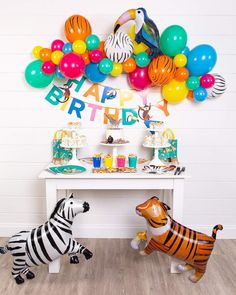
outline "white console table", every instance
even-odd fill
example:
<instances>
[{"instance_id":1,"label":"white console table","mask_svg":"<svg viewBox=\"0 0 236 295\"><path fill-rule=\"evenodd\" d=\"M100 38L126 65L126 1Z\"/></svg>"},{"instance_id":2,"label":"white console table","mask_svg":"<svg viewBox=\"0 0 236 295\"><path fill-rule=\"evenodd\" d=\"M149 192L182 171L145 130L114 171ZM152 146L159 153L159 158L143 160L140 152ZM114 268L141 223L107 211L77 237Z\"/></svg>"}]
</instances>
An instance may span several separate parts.
<instances>
[{"instance_id":1,"label":"white console table","mask_svg":"<svg viewBox=\"0 0 236 295\"><path fill-rule=\"evenodd\" d=\"M185 173L177 176L171 175L162 175L141 173L131 173L129 174L125 173L103 174L94 174L89 172L73 175L67 175L59 174L55 175L46 171L42 171L39 176L40 179L45 179L46 185L46 196L47 216L49 217L54 208L57 201L57 191L60 190L110 190L112 189L117 190L172 190L172 198L164 201L168 202L172 208L172 217L176 220L181 223L183 215L184 185L184 181L187 177ZM59 259L49 264L49 273L58 273L60 270L60 261ZM171 273L177 273L176 266L178 262L172 259L171 266Z\"/></svg>"}]
</instances>

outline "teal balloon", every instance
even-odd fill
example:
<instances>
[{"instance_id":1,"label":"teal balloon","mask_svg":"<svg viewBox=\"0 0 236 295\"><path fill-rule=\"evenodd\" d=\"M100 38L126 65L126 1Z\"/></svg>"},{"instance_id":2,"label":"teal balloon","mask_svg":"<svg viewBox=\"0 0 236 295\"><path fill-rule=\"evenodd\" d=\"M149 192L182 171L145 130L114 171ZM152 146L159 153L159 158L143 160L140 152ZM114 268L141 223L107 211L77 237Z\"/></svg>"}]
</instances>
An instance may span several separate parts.
<instances>
[{"instance_id":1,"label":"teal balloon","mask_svg":"<svg viewBox=\"0 0 236 295\"><path fill-rule=\"evenodd\" d=\"M214 48L210 45L206 44L202 44L197 46L190 51L188 55L188 61L186 66L191 76L201 76L207 73L212 70L216 63L217 59L217 54Z\"/></svg>"},{"instance_id":2,"label":"teal balloon","mask_svg":"<svg viewBox=\"0 0 236 295\"><path fill-rule=\"evenodd\" d=\"M43 88L48 86L53 80L54 76L53 74L49 75L45 75L42 71L41 67L43 62L40 60L35 60L28 65L25 71L25 79L29 85L35 88Z\"/></svg>"},{"instance_id":3,"label":"teal balloon","mask_svg":"<svg viewBox=\"0 0 236 295\"><path fill-rule=\"evenodd\" d=\"M145 52L141 52L137 54L135 58L135 60L138 66L141 67L145 67L150 63L150 59L149 55Z\"/></svg>"},{"instance_id":4,"label":"teal balloon","mask_svg":"<svg viewBox=\"0 0 236 295\"><path fill-rule=\"evenodd\" d=\"M173 57L178 54L182 52L186 46L187 40L187 34L184 28L178 25L173 25L168 27L167 27L162 34L160 40L160 47L163 53L166 55Z\"/></svg>"},{"instance_id":5,"label":"teal balloon","mask_svg":"<svg viewBox=\"0 0 236 295\"><path fill-rule=\"evenodd\" d=\"M192 76L188 78L186 82L186 85L189 90L193 90L197 89L200 85L200 81L198 77Z\"/></svg>"},{"instance_id":6,"label":"teal balloon","mask_svg":"<svg viewBox=\"0 0 236 295\"><path fill-rule=\"evenodd\" d=\"M100 44L100 41L97 35L92 34L90 35L86 38L86 43L87 49L91 51L92 50L98 48Z\"/></svg>"},{"instance_id":7,"label":"teal balloon","mask_svg":"<svg viewBox=\"0 0 236 295\"><path fill-rule=\"evenodd\" d=\"M100 73L106 74L110 74L113 68L113 63L110 59L106 58L105 58L101 60L99 64L99 70L102 72Z\"/></svg>"},{"instance_id":8,"label":"teal balloon","mask_svg":"<svg viewBox=\"0 0 236 295\"><path fill-rule=\"evenodd\" d=\"M207 98L208 94L206 89L202 87L198 87L198 88L194 90L193 94L194 98L197 102L201 102L205 100Z\"/></svg>"}]
</instances>

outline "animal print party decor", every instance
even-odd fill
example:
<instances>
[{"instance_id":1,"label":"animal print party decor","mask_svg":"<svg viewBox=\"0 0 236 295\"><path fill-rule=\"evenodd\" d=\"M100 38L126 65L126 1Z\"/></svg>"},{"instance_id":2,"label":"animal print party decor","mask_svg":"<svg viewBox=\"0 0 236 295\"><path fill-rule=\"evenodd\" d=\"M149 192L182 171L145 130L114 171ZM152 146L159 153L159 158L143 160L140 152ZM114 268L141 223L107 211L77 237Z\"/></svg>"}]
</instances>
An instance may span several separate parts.
<instances>
[{"instance_id":1,"label":"animal print party decor","mask_svg":"<svg viewBox=\"0 0 236 295\"><path fill-rule=\"evenodd\" d=\"M88 203L77 199L74 199L72 194L70 198L64 198L58 201L58 202L48 221L42 225L29 231L22 231L12 236L5 247L0 247L0 254L4 254L10 252L13 258L12 275L18 285L24 283L23 274L29 280L35 277L34 273L29 270L30 267L44 264L48 264L63 255L67 254L70 258L70 263L75 264L79 263L78 254L83 254L88 261L93 255L87 248L79 243L73 238L71 229L74 219L77 214L87 212L90 208Z\"/></svg>"},{"instance_id":2,"label":"animal print party decor","mask_svg":"<svg viewBox=\"0 0 236 295\"><path fill-rule=\"evenodd\" d=\"M123 13L114 23L113 32L101 32L101 34L108 33L108 37L101 41L98 36L92 33L92 26L86 18L80 15L72 15L65 21L64 32L66 40L55 39L48 48L40 46L34 46L32 53L36 59L28 65L25 71L25 79L30 86L37 88L44 88L51 84L55 78L60 80L63 85L66 79L77 79L85 77L92 83L100 83L106 80L108 76L117 77L124 73L127 77L130 88L136 91L142 91L151 87L157 89L163 100L173 104L179 103L188 98L195 102L201 102L209 98L214 98L224 93L226 86L224 78L218 74L209 74L217 62L217 54L214 48L208 44L200 44L190 50L187 45L188 36L184 28L178 25L170 25L160 34L154 20L150 18L147 12L144 8L130 9ZM128 21L133 21L128 28Z\"/></svg>"},{"instance_id":3,"label":"animal print party decor","mask_svg":"<svg viewBox=\"0 0 236 295\"><path fill-rule=\"evenodd\" d=\"M140 255L149 255L154 251L159 251L175 257L180 260L184 261L185 265L179 264L178 267L179 272L183 272L194 269L195 273L188 278L193 282L196 283L202 278L206 271L207 264L213 249L216 238L217 231L223 229L222 225L219 224L215 226L212 231L212 236L209 236L186 227L173 220L169 214L168 215L169 206L162 202L157 197L153 197L136 207L136 213L146 219L147 223L147 230L142 232L138 232L131 243L132 248L137 250L141 241L145 241L146 243L144 249L140 251Z\"/></svg>"}]
</instances>

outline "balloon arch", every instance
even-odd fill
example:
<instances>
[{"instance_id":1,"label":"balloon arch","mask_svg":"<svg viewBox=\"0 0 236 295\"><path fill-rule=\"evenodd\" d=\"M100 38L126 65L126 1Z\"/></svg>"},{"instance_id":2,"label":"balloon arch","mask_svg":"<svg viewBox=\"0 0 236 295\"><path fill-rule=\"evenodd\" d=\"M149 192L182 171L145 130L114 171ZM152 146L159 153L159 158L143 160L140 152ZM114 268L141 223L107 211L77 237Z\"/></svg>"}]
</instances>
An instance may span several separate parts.
<instances>
[{"instance_id":1,"label":"balloon arch","mask_svg":"<svg viewBox=\"0 0 236 295\"><path fill-rule=\"evenodd\" d=\"M25 78L29 85L36 88L46 87L56 78L61 80L78 78L84 75L91 83L102 83L109 75L116 77L123 73L127 74L129 84L132 89L139 91L152 87L161 87L162 98L170 103L179 103L187 97L197 102L201 102L208 98L214 98L222 94L226 89L226 81L220 74L209 74L216 64L217 54L214 48L207 44L201 44L190 50L187 46L187 34L184 28L178 25L172 25L168 27L159 36L159 31L154 21L149 18L144 8L129 9L119 17L115 23L113 32L109 35L105 41L101 41L98 36L94 35L89 21L81 15L74 15L68 18L65 23L64 32L68 43L58 39L53 41L50 48L34 47L32 52L36 60L30 63L25 70ZM130 20L134 21L128 32L124 32L119 28Z\"/></svg>"}]
</instances>

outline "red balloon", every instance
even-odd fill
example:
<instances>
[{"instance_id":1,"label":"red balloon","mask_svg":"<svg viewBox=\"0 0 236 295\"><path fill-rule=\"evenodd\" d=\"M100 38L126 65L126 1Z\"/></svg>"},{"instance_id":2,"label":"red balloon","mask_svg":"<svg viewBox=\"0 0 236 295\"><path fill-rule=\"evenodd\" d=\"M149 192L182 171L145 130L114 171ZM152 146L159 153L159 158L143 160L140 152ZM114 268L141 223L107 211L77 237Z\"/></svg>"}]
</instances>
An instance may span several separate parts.
<instances>
[{"instance_id":1,"label":"red balloon","mask_svg":"<svg viewBox=\"0 0 236 295\"><path fill-rule=\"evenodd\" d=\"M54 51L58 50L62 51L62 50L64 43L62 40L56 39L58 40L54 40L51 45L51 50Z\"/></svg>"},{"instance_id":2,"label":"red balloon","mask_svg":"<svg viewBox=\"0 0 236 295\"><path fill-rule=\"evenodd\" d=\"M148 66L146 67L138 67L132 72L128 74L128 81L130 85L133 89L138 90L138 91L143 90L149 87L152 83L150 79L149 80L148 70Z\"/></svg>"},{"instance_id":3,"label":"red balloon","mask_svg":"<svg viewBox=\"0 0 236 295\"><path fill-rule=\"evenodd\" d=\"M42 72L47 75L49 75L53 74L56 70L56 65L54 64L50 61L45 61L44 63L43 61L42 68Z\"/></svg>"},{"instance_id":4,"label":"red balloon","mask_svg":"<svg viewBox=\"0 0 236 295\"><path fill-rule=\"evenodd\" d=\"M200 80L200 83L203 88L209 88L213 87L215 83L215 79L213 75L209 74L206 74L202 76Z\"/></svg>"},{"instance_id":5,"label":"red balloon","mask_svg":"<svg viewBox=\"0 0 236 295\"><path fill-rule=\"evenodd\" d=\"M74 79L79 77L83 74L85 67L85 63L82 57L72 52L65 54L62 58L59 65L59 69L64 77Z\"/></svg>"},{"instance_id":6,"label":"red balloon","mask_svg":"<svg viewBox=\"0 0 236 295\"><path fill-rule=\"evenodd\" d=\"M95 50L91 50L89 54L89 59L90 57L91 62L96 63L100 62L103 58L103 53L102 51L98 49L93 49Z\"/></svg>"}]
</instances>

